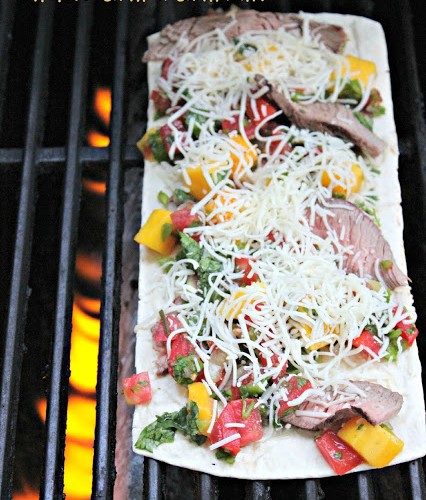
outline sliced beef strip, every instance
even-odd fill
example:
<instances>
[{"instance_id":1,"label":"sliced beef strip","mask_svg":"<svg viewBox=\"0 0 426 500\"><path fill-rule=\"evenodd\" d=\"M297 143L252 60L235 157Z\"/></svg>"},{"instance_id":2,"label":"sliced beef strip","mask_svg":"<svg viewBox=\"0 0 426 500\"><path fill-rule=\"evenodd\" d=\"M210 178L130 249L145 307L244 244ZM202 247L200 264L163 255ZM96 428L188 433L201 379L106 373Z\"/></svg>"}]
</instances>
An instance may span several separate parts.
<instances>
[{"instance_id":1,"label":"sliced beef strip","mask_svg":"<svg viewBox=\"0 0 426 500\"><path fill-rule=\"evenodd\" d=\"M279 92L261 75L256 75L256 80L260 87L267 85L269 88L267 95L283 112L286 117L295 125L300 128L324 132L334 136L338 136L348 140L357 146L364 152L376 157L382 153L385 147L385 142L359 122L350 108L338 103L330 103L316 102L309 104L303 104L295 102L287 98L283 93Z\"/></svg>"},{"instance_id":2,"label":"sliced beef strip","mask_svg":"<svg viewBox=\"0 0 426 500\"><path fill-rule=\"evenodd\" d=\"M321 405L310 402L302 403L298 409L306 411L316 411L329 414L319 417L299 416L294 412L282 418L283 423L288 423L296 427L313 431L317 431L330 428L335 429L339 429L344 422L355 416L361 416L374 425L380 424L389 420L399 412L402 406L403 400L402 396L398 393L390 390L378 384L364 381L352 381L358 388L365 392L365 396L358 396L351 402L338 404L325 408Z\"/></svg>"},{"instance_id":3,"label":"sliced beef strip","mask_svg":"<svg viewBox=\"0 0 426 500\"><path fill-rule=\"evenodd\" d=\"M351 253L346 253L344 257L344 266L346 270L359 276L382 280L391 289L407 284L408 278L397 265L390 246L373 220L363 211L349 201L338 199L327 199L323 206L332 214L322 216L316 213L313 226L311 226L313 233L322 238L326 238L330 230L335 233L342 246L354 248ZM390 260L391 264L386 271L379 263ZM376 275L376 264L379 260L378 268L380 276Z\"/></svg>"},{"instance_id":4,"label":"sliced beef strip","mask_svg":"<svg viewBox=\"0 0 426 500\"><path fill-rule=\"evenodd\" d=\"M217 13L205 16L188 18L166 26L160 33L158 38L146 52L143 58L144 62L165 59L183 34L189 42L201 35L210 32L217 28L223 29L235 18L237 22L226 31L227 38L231 40L248 31L276 30L282 27L286 30L300 36L302 32L303 20L297 15L267 12L260 12L253 10L241 10L231 14ZM341 52L346 42L347 37L342 27L334 25L310 21L310 31L316 37L328 48L335 53Z\"/></svg>"}]
</instances>

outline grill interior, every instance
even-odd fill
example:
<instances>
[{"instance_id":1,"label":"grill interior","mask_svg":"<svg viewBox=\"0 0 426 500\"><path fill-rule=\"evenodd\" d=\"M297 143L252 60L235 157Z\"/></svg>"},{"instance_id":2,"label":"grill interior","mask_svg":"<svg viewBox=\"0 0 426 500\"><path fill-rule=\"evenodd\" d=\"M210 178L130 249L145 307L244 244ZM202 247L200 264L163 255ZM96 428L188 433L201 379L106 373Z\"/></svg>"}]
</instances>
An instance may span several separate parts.
<instances>
[{"instance_id":1,"label":"grill interior","mask_svg":"<svg viewBox=\"0 0 426 500\"><path fill-rule=\"evenodd\" d=\"M57 2L50 0L21 6L16 0L2 0L0 7L0 234L0 279L0 367L1 371L0 442L0 498L6 498L28 485L44 499L62 498L63 473L73 294L77 285L74 272L77 245L87 233L96 233L97 251L102 258L103 274L101 285L87 293L100 293L102 302L96 398L97 402L92 498L206 499L279 498L417 499L426 496L422 460L382 470L318 480L248 481L225 479L184 470L131 454L131 412L117 392L117 380L133 372L133 329L137 305L138 249L131 239L139 226L143 162L134 144L145 129L147 100L146 69L139 60L146 47L146 36L172 21L233 3L242 8L283 11L340 12L372 17L382 23L387 37L400 153L400 175L405 225L404 237L409 274L414 279L413 294L418 310L420 331L426 332L426 316L420 307L426 295L425 208L426 156L425 125L421 89L417 73L411 6L417 11L421 2L374 0L294 0L251 2L176 2L152 0L142 3ZM86 124L94 121L89 108L94 84L112 85L112 106L109 148L96 148L85 144ZM82 189L82 178L106 179L107 193L105 200L95 197L90 204ZM45 426L33 406L38 397L48 398ZM421 356L426 359L424 333L418 340ZM89 204L92 215L87 220L85 203Z\"/></svg>"}]
</instances>

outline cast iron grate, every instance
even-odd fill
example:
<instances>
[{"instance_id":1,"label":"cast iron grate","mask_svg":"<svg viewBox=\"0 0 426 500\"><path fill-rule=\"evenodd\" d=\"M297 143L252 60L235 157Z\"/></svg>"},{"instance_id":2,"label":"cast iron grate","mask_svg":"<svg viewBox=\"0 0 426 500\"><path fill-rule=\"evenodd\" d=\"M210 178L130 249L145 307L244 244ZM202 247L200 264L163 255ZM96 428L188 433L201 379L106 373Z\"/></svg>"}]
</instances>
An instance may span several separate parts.
<instances>
[{"instance_id":1,"label":"cast iron grate","mask_svg":"<svg viewBox=\"0 0 426 500\"><path fill-rule=\"evenodd\" d=\"M14 248L4 262L11 264L1 297L6 302L3 340L0 419L0 497L9 499L12 487L24 342L32 254L31 249L37 237L34 224L37 199L38 180L42 174L60 170L63 176L63 187L58 256L59 260L54 295L55 312L52 327L53 345L49 370L48 405L45 438L44 466L40 479L40 499L62 499L64 442L68 388L72 293L77 225L80 207L81 175L84 168L91 166L107 169L106 231L104 244L100 346L99 353L95 447L92 498L112 498L115 478L114 453L116 442L116 410L122 235L126 222L123 218L123 187L125 170L142 165L135 146L125 144L134 142L133 134L141 134L144 127L143 111L146 107L147 93L144 70L139 64L146 36L171 21L193 14L204 14L210 5L203 1L176 3L154 0L138 5L122 2L116 6L111 141L108 150L83 146L91 29L94 21L94 0L79 1L75 32L70 109L67 119L67 141L59 146L46 147L42 137L46 124L46 94L55 14L61 7L53 0L39 4L33 56L28 58L32 65L25 139L21 146L0 148L0 171L2 176L13 171L19 178L19 198L16 202ZM424 234L424 206L426 155L425 128L421 94L417 77L409 0L388 2L368 0L353 1L321 0L313 3L307 0L283 0L258 4L234 1L238 6L281 11L330 11L363 15L382 21L388 40L395 103L404 102L405 106L396 106L396 117L401 153L401 178L406 226L405 239L409 270L412 276L425 275L425 254L419 254L416 236ZM126 470L135 472L127 482L127 490L118 492L119 497L156 499L167 498L304 498L310 499L347 497L364 499L385 498L424 498L425 486L421 460L384 470L357 474L341 478L299 481L243 481L224 479L167 466L152 460L133 456ZM10 57L14 22L21 4L14 0L2 0L0 8L0 122L3 135L8 105L6 88L12 61ZM416 280L413 290L418 306L425 295L425 280ZM419 327L425 332L425 314L419 317ZM121 437L120 446L129 446L129 441ZM420 340L420 351L424 354L424 340ZM137 59L138 69L132 70Z\"/></svg>"}]
</instances>

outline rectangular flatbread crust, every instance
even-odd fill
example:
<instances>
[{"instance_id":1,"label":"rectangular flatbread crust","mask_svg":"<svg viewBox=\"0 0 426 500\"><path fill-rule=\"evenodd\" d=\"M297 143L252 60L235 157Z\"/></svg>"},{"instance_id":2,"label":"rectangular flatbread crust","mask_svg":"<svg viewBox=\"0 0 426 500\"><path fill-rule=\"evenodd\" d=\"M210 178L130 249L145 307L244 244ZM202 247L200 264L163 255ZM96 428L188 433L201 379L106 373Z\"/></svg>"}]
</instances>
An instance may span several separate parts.
<instances>
[{"instance_id":1,"label":"rectangular flatbread crust","mask_svg":"<svg viewBox=\"0 0 426 500\"><path fill-rule=\"evenodd\" d=\"M242 449L233 465L217 459L207 446L196 446L177 432L174 443L160 445L151 453L134 448L134 452L174 465L220 476L247 479L293 479L332 476L333 472L317 450L312 433L292 428L285 432L276 432L270 437ZM378 214L382 224L382 232L392 248L398 266L406 272L406 266L403 241L403 225L400 188L398 180L398 147L394 120L386 42L382 26L375 21L355 16L323 13L315 15L315 19L343 26L349 38L345 51L362 58L374 61L377 66L377 86L383 98L386 114L374 121L375 132L388 143L380 168ZM156 353L153 348L150 328L156 320L162 301L162 274L158 267L157 260L145 247L141 246L140 257L138 324L136 328L136 372L150 371L153 396L151 404L136 406L133 424L133 444L137 440L142 429L162 413L180 410L187 402L187 389L178 385L170 376L156 376ZM390 465L413 460L426 454L425 414L421 376L421 368L416 343L393 363L380 363L380 367L372 365L370 381L379 383L401 394L404 399L403 407L398 415L392 419L394 431L404 442L404 448ZM179 180L175 169L170 166L160 165L146 161L143 186L142 222L145 222L152 210L160 207L157 197L158 191L172 192ZM148 67L149 85L152 90L160 72L161 62L151 62ZM405 287L400 293L403 303L411 304L412 299L409 288ZM150 102L148 129L152 125L154 110ZM370 469L369 465L361 465L353 471Z\"/></svg>"}]
</instances>

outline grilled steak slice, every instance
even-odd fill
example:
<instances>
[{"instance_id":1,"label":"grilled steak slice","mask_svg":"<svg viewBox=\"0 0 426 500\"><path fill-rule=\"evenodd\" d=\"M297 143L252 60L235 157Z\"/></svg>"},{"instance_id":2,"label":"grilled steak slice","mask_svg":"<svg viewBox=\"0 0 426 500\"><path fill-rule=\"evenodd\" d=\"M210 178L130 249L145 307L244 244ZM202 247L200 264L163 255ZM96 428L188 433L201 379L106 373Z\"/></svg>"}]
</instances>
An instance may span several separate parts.
<instances>
[{"instance_id":1,"label":"grilled steak slice","mask_svg":"<svg viewBox=\"0 0 426 500\"><path fill-rule=\"evenodd\" d=\"M354 416L362 416L373 425L377 425L389 420L399 412L402 406L403 400L402 396L398 393L390 390L378 384L362 381L352 381L352 383L365 392L365 396L358 396L351 402L343 403L330 406L325 408L319 404L311 402L305 402L300 405L299 410L317 412L321 412L321 416L316 417L299 415L294 412L282 418L282 421L303 429L315 431L331 428L336 429L340 428L343 423Z\"/></svg>"},{"instance_id":2,"label":"grilled steak slice","mask_svg":"<svg viewBox=\"0 0 426 500\"><path fill-rule=\"evenodd\" d=\"M331 215L320 216L317 212L312 229L313 233L322 238L326 238L330 230L335 234L341 244L346 247L351 246L353 251L344 255L344 266L346 270L359 276L382 280L391 289L407 284L408 278L399 268L395 262L390 246L383 236L379 228L369 216L355 205L347 201L338 199L327 199L324 206Z\"/></svg>"},{"instance_id":3,"label":"grilled steak slice","mask_svg":"<svg viewBox=\"0 0 426 500\"><path fill-rule=\"evenodd\" d=\"M335 103L330 103L316 102L309 104L303 104L294 102L278 91L261 75L256 75L256 81L262 87L266 84L270 89L267 95L272 101L274 101L292 123L298 127L328 133L334 136L338 136L348 140L357 146L363 151L375 157L381 154L385 147L385 142L363 125L358 120L351 109L341 104Z\"/></svg>"},{"instance_id":4,"label":"grilled steak slice","mask_svg":"<svg viewBox=\"0 0 426 500\"><path fill-rule=\"evenodd\" d=\"M290 14L262 12L251 10L241 10L231 14L217 13L207 16L187 18L165 27L160 33L159 37L144 55L143 61L161 60L169 56L176 43L184 36L189 42L201 35L219 28L224 29L234 18L237 22L225 31L229 41L248 31L276 30L282 27L287 31L300 36L302 32L303 20L298 16ZM346 42L347 37L342 27L334 25L310 21L310 28L312 35L320 40L327 48L336 53L341 52Z\"/></svg>"}]
</instances>

